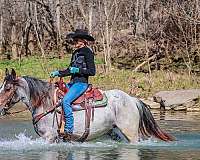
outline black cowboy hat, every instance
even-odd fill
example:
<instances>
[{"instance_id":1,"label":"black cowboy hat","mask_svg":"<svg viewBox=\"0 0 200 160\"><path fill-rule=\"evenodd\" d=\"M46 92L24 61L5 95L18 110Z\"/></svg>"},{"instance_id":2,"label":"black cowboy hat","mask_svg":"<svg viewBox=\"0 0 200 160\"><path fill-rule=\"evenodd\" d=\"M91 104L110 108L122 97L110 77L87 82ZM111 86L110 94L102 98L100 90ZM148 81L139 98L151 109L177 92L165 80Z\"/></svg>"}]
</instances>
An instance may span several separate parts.
<instances>
[{"instance_id":1,"label":"black cowboy hat","mask_svg":"<svg viewBox=\"0 0 200 160\"><path fill-rule=\"evenodd\" d=\"M76 29L75 32L70 32L72 33L67 34L67 38L69 38L76 39L74 38L84 39L88 41L95 41L94 37L93 37L90 35L89 34L87 30L80 29Z\"/></svg>"}]
</instances>

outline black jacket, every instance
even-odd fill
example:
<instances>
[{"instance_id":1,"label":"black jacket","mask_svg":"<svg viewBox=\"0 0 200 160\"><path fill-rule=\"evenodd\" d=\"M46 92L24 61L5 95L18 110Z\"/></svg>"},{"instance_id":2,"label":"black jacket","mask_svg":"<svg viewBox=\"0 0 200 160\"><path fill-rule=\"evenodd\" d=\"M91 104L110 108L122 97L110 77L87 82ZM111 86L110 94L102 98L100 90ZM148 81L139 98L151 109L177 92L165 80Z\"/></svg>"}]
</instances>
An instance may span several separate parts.
<instances>
[{"instance_id":1,"label":"black jacket","mask_svg":"<svg viewBox=\"0 0 200 160\"><path fill-rule=\"evenodd\" d=\"M84 47L79 49L78 49L73 52L70 65L69 66L66 70L60 71L59 70L60 76L61 77L67 76L71 75L71 82L77 83L75 82L81 82L88 83L88 80L89 76L94 76L96 72L94 60L94 55L93 51L89 48L88 47ZM79 73L74 74L70 74L70 70L68 69L71 67L75 67L79 68Z\"/></svg>"}]
</instances>

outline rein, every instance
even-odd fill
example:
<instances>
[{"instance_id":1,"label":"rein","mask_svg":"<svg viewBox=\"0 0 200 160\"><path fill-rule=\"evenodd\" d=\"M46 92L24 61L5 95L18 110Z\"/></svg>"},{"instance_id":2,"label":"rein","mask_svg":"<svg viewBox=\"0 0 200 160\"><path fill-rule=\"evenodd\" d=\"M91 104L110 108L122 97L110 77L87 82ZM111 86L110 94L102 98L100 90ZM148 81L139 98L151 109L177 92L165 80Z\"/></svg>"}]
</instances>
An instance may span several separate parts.
<instances>
[{"instance_id":1,"label":"rein","mask_svg":"<svg viewBox=\"0 0 200 160\"><path fill-rule=\"evenodd\" d=\"M41 119L50 113L53 113L51 112L55 111L56 108L60 106L58 105L56 105L50 108L46 111L42 113L35 116L33 116L33 125L36 125L40 120Z\"/></svg>"},{"instance_id":2,"label":"rein","mask_svg":"<svg viewBox=\"0 0 200 160\"><path fill-rule=\"evenodd\" d=\"M29 109L27 108L25 108L25 109L13 112L10 112L6 111L7 116L8 115L12 115L23 112Z\"/></svg>"},{"instance_id":3,"label":"rein","mask_svg":"<svg viewBox=\"0 0 200 160\"><path fill-rule=\"evenodd\" d=\"M33 121L33 125L36 125L40 120L41 119L50 113L54 112L56 108L58 108L60 105L58 103L56 104L55 94L57 90L56 90L54 94L53 105L54 103L53 107L50 108L44 112L39 114L35 116L33 116L33 120L31 121ZM52 83L53 81L53 80L51 77L49 83Z\"/></svg>"}]
</instances>

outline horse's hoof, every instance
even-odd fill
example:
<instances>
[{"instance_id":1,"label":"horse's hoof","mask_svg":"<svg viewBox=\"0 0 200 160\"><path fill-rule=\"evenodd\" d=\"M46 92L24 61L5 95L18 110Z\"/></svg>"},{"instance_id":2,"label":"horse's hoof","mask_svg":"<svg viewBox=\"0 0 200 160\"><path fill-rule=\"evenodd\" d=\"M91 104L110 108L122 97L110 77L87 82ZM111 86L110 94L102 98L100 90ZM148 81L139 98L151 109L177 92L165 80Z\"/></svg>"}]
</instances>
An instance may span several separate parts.
<instances>
[{"instance_id":1,"label":"horse's hoof","mask_svg":"<svg viewBox=\"0 0 200 160\"><path fill-rule=\"evenodd\" d=\"M59 143L63 142L63 141L62 137L59 136L58 135L54 141L55 143Z\"/></svg>"},{"instance_id":2,"label":"horse's hoof","mask_svg":"<svg viewBox=\"0 0 200 160\"><path fill-rule=\"evenodd\" d=\"M71 142L72 138L72 134L66 133L63 135L63 142Z\"/></svg>"}]
</instances>

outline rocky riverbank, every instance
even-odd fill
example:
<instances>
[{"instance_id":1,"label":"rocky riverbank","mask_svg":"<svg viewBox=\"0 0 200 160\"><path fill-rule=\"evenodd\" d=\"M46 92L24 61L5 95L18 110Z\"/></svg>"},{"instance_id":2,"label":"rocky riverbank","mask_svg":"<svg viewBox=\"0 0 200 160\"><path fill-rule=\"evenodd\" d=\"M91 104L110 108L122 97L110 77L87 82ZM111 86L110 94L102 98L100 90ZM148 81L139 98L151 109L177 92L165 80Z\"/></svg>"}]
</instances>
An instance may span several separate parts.
<instances>
[{"instance_id":1,"label":"rocky riverbank","mask_svg":"<svg viewBox=\"0 0 200 160\"><path fill-rule=\"evenodd\" d=\"M150 108L155 109L169 110L180 111L200 111L200 89L191 89L187 90L183 90L165 91L161 91L156 93L152 98L151 98L146 99L148 100L142 99L145 103L149 105Z\"/></svg>"}]
</instances>

